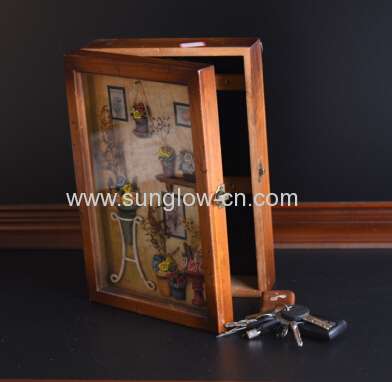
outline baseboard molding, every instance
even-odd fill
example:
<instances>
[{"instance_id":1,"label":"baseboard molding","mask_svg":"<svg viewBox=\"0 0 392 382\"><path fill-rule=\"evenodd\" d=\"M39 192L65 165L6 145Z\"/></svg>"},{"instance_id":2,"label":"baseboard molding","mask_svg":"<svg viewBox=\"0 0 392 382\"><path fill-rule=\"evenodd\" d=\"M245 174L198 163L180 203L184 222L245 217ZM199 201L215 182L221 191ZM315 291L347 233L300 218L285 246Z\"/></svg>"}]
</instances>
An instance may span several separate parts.
<instances>
[{"instance_id":1,"label":"baseboard molding","mask_svg":"<svg viewBox=\"0 0 392 382\"><path fill-rule=\"evenodd\" d=\"M83 247L81 229L78 208L74 207L53 205L39 205L23 206L18 205L14 206L0 206L0 248L54 249L79 249Z\"/></svg>"},{"instance_id":2,"label":"baseboard molding","mask_svg":"<svg viewBox=\"0 0 392 382\"><path fill-rule=\"evenodd\" d=\"M272 209L275 248L392 248L392 202L365 202L361 203L303 203L297 206L277 206ZM78 209L74 207L53 205L35 206L0 206L0 248L5 249L11 248L42 249L82 249L82 239Z\"/></svg>"},{"instance_id":3,"label":"baseboard molding","mask_svg":"<svg viewBox=\"0 0 392 382\"><path fill-rule=\"evenodd\" d=\"M273 224L275 248L392 248L392 202L340 202L338 203L301 203L297 207L279 206L273 208Z\"/></svg>"}]
</instances>

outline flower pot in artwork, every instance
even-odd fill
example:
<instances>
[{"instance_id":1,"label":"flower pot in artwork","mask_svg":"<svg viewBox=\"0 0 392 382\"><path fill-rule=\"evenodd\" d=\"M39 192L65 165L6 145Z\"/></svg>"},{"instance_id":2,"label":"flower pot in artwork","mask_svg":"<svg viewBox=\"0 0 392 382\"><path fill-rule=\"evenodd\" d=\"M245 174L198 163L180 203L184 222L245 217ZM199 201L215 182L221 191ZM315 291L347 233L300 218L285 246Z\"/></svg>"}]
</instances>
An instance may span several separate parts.
<instances>
[{"instance_id":1,"label":"flower pot in artwork","mask_svg":"<svg viewBox=\"0 0 392 382\"><path fill-rule=\"evenodd\" d=\"M166 177L173 177L175 173L175 162L174 160L169 162L170 166L168 166L163 162L161 161L162 166L163 170L163 175Z\"/></svg>"},{"instance_id":2,"label":"flower pot in artwork","mask_svg":"<svg viewBox=\"0 0 392 382\"><path fill-rule=\"evenodd\" d=\"M136 128L133 130L133 134L140 138L148 138L150 137L150 133L149 128L148 119L142 118L140 119L134 119Z\"/></svg>"},{"instance_id":3,"label":"flower pot in artwork","mask_svg":"<svg viewBox=\"0 0 392 382\"><path fill-rule=\"evenodd\" d=\"M134 221L128 221L120 220L123 235L125 243L131 245L133 245L133 227ZM136 215L136 212L137 206L117 206L118 212L118 214L120 218L129 219L134 219Z\"/></svg>"},{"instance_id":4,"label":"flower pot in artwork","mask_svg":"<svg viewBox=\"0 0 392 382\"><path fill-rule=\"evenodd\" d=\"M183 175L185 180L189 182L195 183L196 182L196 178L195 174L193 174L185 173L184 171Z\"/></svg>"},{"instance_id":5,"label":"flower pot in artwork","mask_svg":"<svg viewBox=\"0 0 392 382\"><path fill-rule=\"evenodd\" d=\"M159 291L161 295L167 297L171 297L172 295L172 291L169 280L168 280L166 276L167 274L164 272L158 272L157 274L156 272L157 282L157 286Z\"/></svg>"},{"instance_id":6,"label":"flower pot in artwork","mask_svg":"<svg viewBox=\"0 0 392 382\"><path fill-rule=\"evenodd\" d=\"M136 130L141 133L148 133L149 131L148 120L143 118L139 119L135 119L136 126Z\"/></svg>"},{"instance_id":7,"label":"flower pot in artwork","mask_svg":"<svg viewBox=\"0 0 392 382\"><path fill-rule=\"evenodd\" d=\"M181 285L174 286L171 282L170 284L172 292L172 297L177 300L186 300L186 285Z\"/></svg>"},{"instance_id":8,"label":"flower pot in artwork","mask_svg":"<svg viewBox=\"0 0 392 382\"><path fill-rule=\"evenodd\" d=\"M206 302L203 295L203 291L204 275L203 273L195 272L191 272L187 271L186 274L188 279L192 284L192 288L194 291L194 297L192 301L192 304L196 306L205 306Z\"/></svg>"}]
</instances>

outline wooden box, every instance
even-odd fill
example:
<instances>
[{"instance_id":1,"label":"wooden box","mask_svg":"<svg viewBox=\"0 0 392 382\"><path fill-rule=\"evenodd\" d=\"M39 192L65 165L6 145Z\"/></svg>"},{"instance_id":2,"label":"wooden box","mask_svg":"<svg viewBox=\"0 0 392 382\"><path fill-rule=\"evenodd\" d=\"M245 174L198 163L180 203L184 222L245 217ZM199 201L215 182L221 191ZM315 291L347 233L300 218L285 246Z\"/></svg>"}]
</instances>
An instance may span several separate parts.
<instances>
[{"instance_id":1,"label":"wooden box","mask_svg":"<svg viewBox=\"0 0 392 382\"><path fill-rule=\"evenodd\" d=\"M178 59L190 61L208 62L216 66L215 82L218 93L218 101L222 147L224 178L226 192L235 193L256 194L261 193L265 196L270 193L269 171L262 63L262 47L258 38L176 38L174 39L130 39L96 40L85 46L84 50L100 52L115 53L127 56L132 55ZM234 217L228 220L230 260L231 264L232 296L237 297L254 297L261 296L262 292L271 289L275 282L275 269L271 212L271 208L266 202L262 207L253 203L253 216L254 226L250 227L239 219L251 219L252 211L231 213ZM231 141L226 139L227 135L232 135L240 131L243 144L239 149L239 157L234 159L234 163L245 163L250 176L244 176L238 169L236 174L231 174L233 157L231 153L235 150L235 138ZM241 103L243 121L232 121L232 117L222 125L222 119L232 110L226 98L239 99ZM249 269L257 270L253 276ZM237 207L229 207L228 212L232 211ZM248 160L242 156L242 152L248 156ZM246 140L250 143L245 147ZM230 92L229 96L222 96ZM223 99L219 99L221 94Z\"/></svg>"}]
</instances>

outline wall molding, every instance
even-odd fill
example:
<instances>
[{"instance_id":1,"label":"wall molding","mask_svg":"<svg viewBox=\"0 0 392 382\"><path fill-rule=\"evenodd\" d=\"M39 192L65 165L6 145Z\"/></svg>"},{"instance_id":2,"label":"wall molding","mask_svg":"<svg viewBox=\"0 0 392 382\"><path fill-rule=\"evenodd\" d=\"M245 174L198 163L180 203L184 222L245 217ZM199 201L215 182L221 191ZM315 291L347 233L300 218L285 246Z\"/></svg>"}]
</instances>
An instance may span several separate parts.
<instances>
[{"instance_id":1,"label":"wall molding","mask_svg":"<svg viewBox=\"0 0 392 382\"><path fill-rule=\"evenodd\" d=\"M273 224L275 248L392 248L392 202L343 202L317 203L302 203L295 207L281 206L273 207Z\"/></svg>"},{"instance_id":2,"label":"wall molding","mask_svg":"<svg viewBox=\"0 0 392 382\"><path fill-rule=\"evenodd\" d=\"M0 248L17 248L40 249L78 249L82 248L82 241L81 228L78 208L74 207L57 205L16 205L12 206L0 206Z\"/></svg>"},{"instance_id":3,"label":"wall molding","mask_svg":"<svg viewBox=\"0 0 392 382\"><path fill-rule=\"evenodd\" d=\"M277 206L272 208L273 223L275 248L392 248L392 202L340 202L338 203L302 203L297 206ZM11 248L46 249L82 249L82 238L78 208L64 205L16 205L14 206L0 206L0 248L5 249Z\"/></svg>"}]
</instances>

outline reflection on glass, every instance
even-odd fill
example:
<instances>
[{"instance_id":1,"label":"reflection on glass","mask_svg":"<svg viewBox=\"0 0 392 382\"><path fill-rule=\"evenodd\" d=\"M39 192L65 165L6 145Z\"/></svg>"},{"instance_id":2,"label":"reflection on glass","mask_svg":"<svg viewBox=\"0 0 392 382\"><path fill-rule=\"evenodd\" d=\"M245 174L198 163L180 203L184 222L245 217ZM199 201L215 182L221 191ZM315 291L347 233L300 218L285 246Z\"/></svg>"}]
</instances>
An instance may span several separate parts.
<instances>
[{"instance_id":1,"label":"reflection on glass","mask_svg":"<svg viewBox=\"0 0 392 382\"><path fill-rule=\"evenodd\" d=\"M198 208L197 204L187 205L182 197L187 193L195 195L195 171L188 91L186 86L110 76L83 74L82 81L94 184L94 197L101 193L106 203L101 200L96 208L103 282L105 286L166 301L204 309L206 304L204 290L203 258L201 248Z\"/></svg>"}]
</instances>

